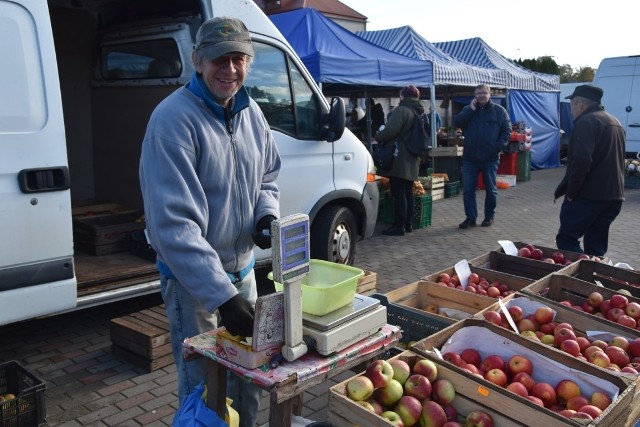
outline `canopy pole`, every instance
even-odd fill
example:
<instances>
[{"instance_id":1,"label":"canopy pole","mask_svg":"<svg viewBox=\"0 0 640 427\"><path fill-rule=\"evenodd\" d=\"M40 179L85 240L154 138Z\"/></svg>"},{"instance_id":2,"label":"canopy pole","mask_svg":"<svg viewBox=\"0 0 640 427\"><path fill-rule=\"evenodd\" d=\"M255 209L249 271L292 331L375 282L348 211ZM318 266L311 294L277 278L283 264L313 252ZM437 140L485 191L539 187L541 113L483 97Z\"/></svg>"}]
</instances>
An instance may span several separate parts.
<instances>
[{"instance_id":1,"label":"canopy pole","mask_svg":"<svg viewBox=\"0 0 640 427\"><path fill-rule=\"evenodd\" d=\"M432 140L431 143L432 148L430 151L431 157L430 155L430 160L432 171L434 167L434 152L433 148L437 147L437 131L434 126L436 122L435 117L435 86L433 83L430 87L430 111L431 133Z\"/></svg>"},{"instance_id":2,"label":"canopy pole","mask_svg":"<svg viewBox=\"0 0 640 427\"><path fill-rule=\"evenodd\" d=\"M364 87L365 106L365 110L366 128L367 132L366 133L366 137L365 146L370 153L373 150L371 149L372 131L371 127L372 123L372 113L367 90L367 86Z\"/></svg>"}]
</instances>

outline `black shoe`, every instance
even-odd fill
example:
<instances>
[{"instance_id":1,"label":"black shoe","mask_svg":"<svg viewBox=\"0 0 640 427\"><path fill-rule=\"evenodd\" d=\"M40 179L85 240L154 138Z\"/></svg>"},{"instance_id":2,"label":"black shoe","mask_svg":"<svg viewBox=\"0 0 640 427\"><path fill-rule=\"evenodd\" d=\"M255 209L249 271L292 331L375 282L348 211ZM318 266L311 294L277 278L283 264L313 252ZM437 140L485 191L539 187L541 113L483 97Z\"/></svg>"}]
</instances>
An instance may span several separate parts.
<instances>
[{"instance_id":1,"label":"black shoe","mask_svg":"<svg viewBox=\"0 0 640 427\"><path fill-rule=\"evenodd\" d=\"M405 233L411 233L413 230L412 225L405 225L404 229Z\"/></svg>"},{"instance_id":2,"label":"black shoe","mask_svg":"<svg viewBox=\"0 0 640 427\"><path fill-rule=\"evenodd\" d=\"M492 225L494 221L494 219L492 218L485 218L481 224L482 227L488 227Z\"/></svg>"},{"instance_id":3,"label":"black shoe","mask_svg":"<svg viewBox=\"0 0 640 427\"><path fill-rule=\"evenodd\" d=\"M403 236L405 235L405 231L402 227L394 225L382 231L383 236L384 235L393 236Z\"/></svg>"},{"instance_id":4,"label":"black shoe","mask_svg":"<svg viewBox=\"0 0 640 427\"><path fill-rule=\"evenodd\" d=\"M466 229L470 227L476 227L477 225L475 220L472 220L468 218L466 220L459 224L459 228L462 229Z\"/></svg>"}]
</instances>

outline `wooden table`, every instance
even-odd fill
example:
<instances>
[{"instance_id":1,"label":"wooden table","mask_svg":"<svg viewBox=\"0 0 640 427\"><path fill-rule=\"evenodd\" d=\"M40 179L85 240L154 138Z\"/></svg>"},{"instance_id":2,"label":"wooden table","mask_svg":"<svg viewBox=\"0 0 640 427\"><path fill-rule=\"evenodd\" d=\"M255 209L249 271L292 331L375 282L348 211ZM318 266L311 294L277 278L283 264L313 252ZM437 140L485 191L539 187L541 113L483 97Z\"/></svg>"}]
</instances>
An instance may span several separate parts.
<instances>
[{"instance_id":1,"label":"wooden table","mask_svg":"<svg viewBox=\"0 0 640 427\"><path fill-rule=\"evenodd\" d=\"M269 426L291 427L292 412L300 416L302 403L301 397L305 391L332 377L379 356L400 339L400 328L392 325L385 325L374 335L356 343L341 351L326 357L312 351L293 362L282 362L275 368L271 368L266 365L256 369L248 369L227 360L225 352L216 341L218 329L186 339L183 344L183 354L186 359L201 356L206 357L208 363L207 386L207 405L216 411L223 420L226 410L226 373L230 370L259 386L270 393Z\"/></svg>"}]
</instances>

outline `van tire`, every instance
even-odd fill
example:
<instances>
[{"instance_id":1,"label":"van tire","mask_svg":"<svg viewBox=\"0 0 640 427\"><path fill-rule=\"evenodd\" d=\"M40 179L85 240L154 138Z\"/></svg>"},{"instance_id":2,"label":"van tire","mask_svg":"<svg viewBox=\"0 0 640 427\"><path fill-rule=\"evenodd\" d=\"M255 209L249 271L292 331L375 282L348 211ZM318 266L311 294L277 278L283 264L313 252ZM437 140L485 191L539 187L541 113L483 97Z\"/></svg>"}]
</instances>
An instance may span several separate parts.
<instances>
[{"instance_id":1,"label":"van tire","mask_svg":"<svg viewBox=\"0 0 640 427\"><path fill-rule=\"evenodd\" d=\"M357 229L356 220L351 210L342 206L331 206L319 214L315 219L311 228L311 236L310 240L311 246L311 258L325 260L336 263L352 265L355 261L355 257L357 236Z\"/></svg>"}]
</instances>

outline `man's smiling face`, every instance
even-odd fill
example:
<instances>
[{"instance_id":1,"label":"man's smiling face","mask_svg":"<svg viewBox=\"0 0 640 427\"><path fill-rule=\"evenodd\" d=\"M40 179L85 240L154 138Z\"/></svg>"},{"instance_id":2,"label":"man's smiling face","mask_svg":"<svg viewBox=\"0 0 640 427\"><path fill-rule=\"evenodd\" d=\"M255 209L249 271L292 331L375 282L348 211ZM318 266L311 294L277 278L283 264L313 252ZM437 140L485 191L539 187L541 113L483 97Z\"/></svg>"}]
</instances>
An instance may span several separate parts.
<instances>
[{"instance_id":1,"label":"man's smiling face","mask_svg":"<svg viewBox=\"0 0 640 427\"><path fill-rule=\"evenodd\" d=\"M246 55L241 53L231 53L212 60L204 60L196 64L196 71L201 74L206 85L215 100L221 105L226 106L229 101L238 91L244 83L247 73L248 63L248 59Z\"/></svg>"}]
</instances>

